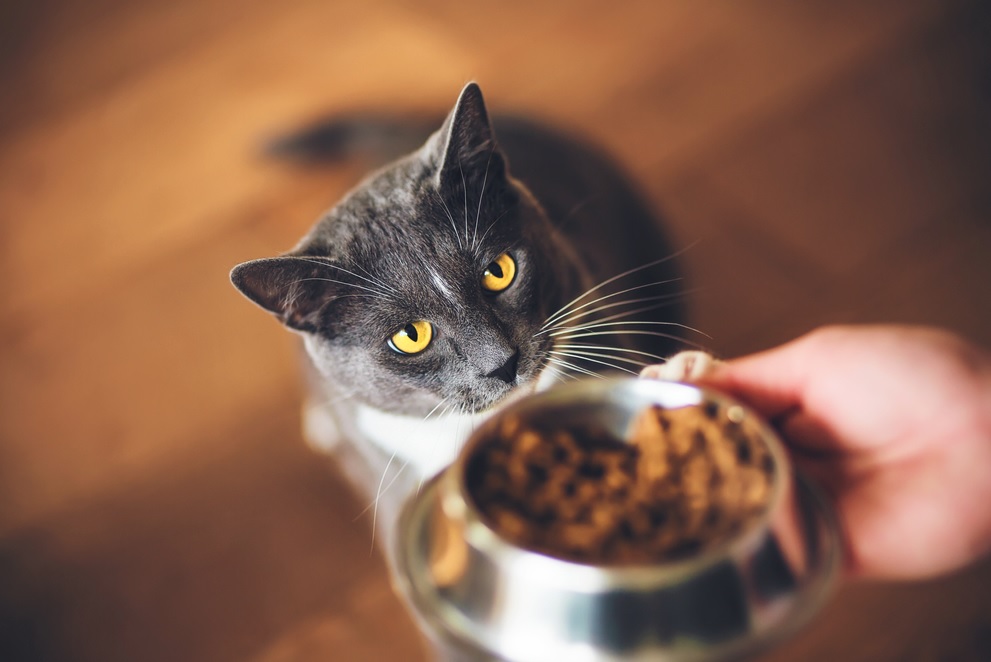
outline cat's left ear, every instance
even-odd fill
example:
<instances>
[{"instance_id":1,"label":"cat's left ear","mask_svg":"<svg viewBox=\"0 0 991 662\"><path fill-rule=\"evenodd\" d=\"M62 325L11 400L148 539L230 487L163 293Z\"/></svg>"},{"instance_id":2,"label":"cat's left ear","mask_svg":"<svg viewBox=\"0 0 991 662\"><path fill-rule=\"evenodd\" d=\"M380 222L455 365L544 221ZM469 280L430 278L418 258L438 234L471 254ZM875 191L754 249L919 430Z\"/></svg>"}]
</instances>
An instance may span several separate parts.
<instances>
[{"instance_id":1,"label":"cat's left ear","mask_svg":"<svg viewBox=\"0 0 991 662\"><path fill-rule=\"evenodd\" d=\"M481 92L477 83L471 82L462 91L454 108L446 120L438 136L441 155L438 172L438 180L441 186L450 185L461 186L469 180L487 178L491 182L506 176L506 161L496 141Z\"/></svg>"}]
</instances>

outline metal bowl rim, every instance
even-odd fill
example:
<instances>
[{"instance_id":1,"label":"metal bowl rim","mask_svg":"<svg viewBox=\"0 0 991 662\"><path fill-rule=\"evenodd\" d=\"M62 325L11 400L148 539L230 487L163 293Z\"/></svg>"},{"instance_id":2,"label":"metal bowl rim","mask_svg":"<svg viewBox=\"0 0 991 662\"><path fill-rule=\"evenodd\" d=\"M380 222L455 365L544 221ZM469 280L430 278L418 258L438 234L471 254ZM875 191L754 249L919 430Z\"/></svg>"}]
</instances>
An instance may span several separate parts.
<instances>
[{"instance_id":1,"label":"metal bowl rim","mask_svg":"<svg viewBox=\"0 0 991 662\"><path fill-rule=\"evenodd\" d=\"M659 586L694 575L726 559L747 554L765 537L774 517L781 510L788 485L795 479L783 443L775 431L749 407L733 398L713 390L691 384L636 378L619 377L599 380L585 380L553 388L517 401L486 421L467 441L458 458L441 480L449 481L445 506L463 509L467 541L508 562L524 562L537 564L548 579L560 573L563 580L569 583L580 581L590 589ZM698 404L709 401L725 406L739 406L756 424L774 460L775 470L771 498L760 516L750 523L744 533L727 539L698 555L672 561L638 564L596 565L568 560L518 546L506 540L488 524L475 505L465 482L464 468L468 459L486 439L486 435L503 417L534 408L548 401L562 401L581 396L614 395L629 388L657 393L667 390L690 392L698 396Z\"/></svg>"}]
</instances>

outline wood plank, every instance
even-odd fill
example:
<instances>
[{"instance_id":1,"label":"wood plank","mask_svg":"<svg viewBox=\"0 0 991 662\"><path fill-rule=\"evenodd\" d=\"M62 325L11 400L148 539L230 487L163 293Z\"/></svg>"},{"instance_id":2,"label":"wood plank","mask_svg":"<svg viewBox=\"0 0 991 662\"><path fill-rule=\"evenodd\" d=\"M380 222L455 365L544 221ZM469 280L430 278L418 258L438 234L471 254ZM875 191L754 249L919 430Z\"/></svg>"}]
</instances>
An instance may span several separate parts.
<instances>
[{"instance_id":1,"label":"wood plank","mask_svg":"<svg viewBox=\"0 0 991 662\"><path fill-rule=\"evenodd\" d=\"M396 653L417 645L417 635L390 592L380 558L372 552L369 520L357 516L363 509L324 462L305 449L294 435L295 396L290 392L242 410L239 419L191 439L196 447L217 446L224 449L207 457L186 451L182 457L159 459L153 471L118 481L107 493L75 501L70 508L0 537L0 585L0 660L76 660L80 662L243 661L272 648L278 640L326 616L362 635L363 649ZM381 617L387 617L388 637L369 637ZM404 655L382 659L413 659Z\"/></svg>"},{"instance_id":2,"label":"wood plank","mask_svg":"<svg viewBox=\"0 0 991 662\"><path fill-rule=\"evenodd\" d=\"M962 662L978 662L988 659L991 649L991 561L985 561L950 576L926 582L878 583L847 584L826 607L820 617L796 638L761 658L767 662L785 662L791 660L841 660L853 662L873 662L879 660L958 660Z\"/></svg>"},{"instance_id":3,"label":"wood plank","mask_svg":"<svg viewBox=\"0 0 991 662\"><path fill-rule=\"evenodd\" d=\"M831 278L884 254L886 243L901 233L911 233L927 223L939 222L938 215L985 185L991 173L991 138L986 130L991 104L979 91L980 82L991 64L991 58L979 36L991 30L991 18L965 13L954 18L955 30L941 24L862 70L805 98L798 107L783 106L781 117L752 132L713 160L710 187L735 203L743 213L727 222L764 216L754 222L783 244L782 248Z\"/></svg>"},{"instance_id":4,"label":"wood plank","mask_svg":"<svg viewBox=\"0 0 991 662\"><path fill-rule=\"evenodd\" d=\"M989 201L986 196L991 151L986 88L988 10L967 1L664 3L639 0L608 7L585 0L564 7L521 2L474 5L445 0L274 4L159 0L31 3L16 0L0 9L0 81L6 94L0 118L0 366L0 660L230 660L419 659L420 644L370 549L367 526L339 480L300 441L293 339L230 288L226 273L235 262L283 250L362 174L356 167L310 171L265 162L256 156L262 138L327 112L364 107L446 108L466 79L479 78L493 107L530 112L595 138L619 158L668 216L680 245L702 240L684 256L696 321L719 354L732 355L768 346L824 322L886 320L943 324L991 345ZM987 659L988 564L923 584L848 586L807 631L767 659Z\"/></svg>"},{"instance_id":5,"label":"wood plank","mask_svg":"<svg viewBox=\"0 0 991 662\"><path fill-rule=\"evenodd\" d=\"M80 285L80 297L17 319L4 319L1 354L4 367L0 381L0 531L62 508L92 491L99 492L118 481L155 472L159 461L228 448L239 440L213 436L209 447L196 440L206 431L215 430L276 395L299 393L292 338L232 289L227 274L236 262L268 253L253 225L251 231L190 250L162 253L136 273L107 282L93 274Z\"/></svg>"},{"instance_id":6,"label":"wood plank","mask_svg":"<svg viewBox=\"0 0 991 662\"><path fill-rule=\"evenodd\" d=\"M747 81L750 97L775 99L797 80L815 79L818 68L830 71L852 57L847 41L837 41L838 25L814 48L798 51L780 38L791 33L753 31L740 39L738 15L708 10L690 12L641 2L589 24L614 35L629 35L603 54L597 86L580 85L587 68L572 66L571 78L562 75L559 59L531 62L482 58L486 44L510 42L517 58L525 58L524 48L563 20L557 11L542 10L516 29L464 39L461 29L470 27L471 17L459 16L465 24L444 25L401 6L369 18L353 5L312 4L290 13L254 7L241 13L236 22L217 25L207 19L198 41L187 27L203 10L155 9L178 16L167 20L125 12L105 28L119 52L131 43L114 41L161 25L177 44L163 49L150 67L123 74L99 96L71 95L67 111L38 126L21 126L0 156L0 218L17 219L23 230L7 235L0 263L0 277L19 280L23 286L5 292L0 302L11 312L72 289L66 273L133 267L163 243L174 245L196 239L201 231L234 218L227 210L269 198L287 182L254 159L253 149L278 126L292 125L317 109L396 104L443 109L464 80L477 75L500 103L562 118L613 143L622 132L601 131L604 126L637 127L631 145L653 144L652 153L664 153L673 137L709 131L740 115L742 108L711 103L714 89L685 90L696 105L683 109L680 126L671 127L645 116L624 117L624 108L659 112L657 98L629 95L618 72L635 72L656 58L660 71L681 71L682 56L694 52L725 52L730 68L710 69L704 60L691 67L719 90L726 81ZM851 24L861 41L897 35L934 10L930 2L910 12L877 12ZM572 62L587 49L589 33L561 31L561 56ZM67 69L50 75L57 81L74 76L71 42L54 57ZM781 79L763 76L769 60L787 60L793 68ZM527 88L505 71L527 70L540 87ZM655 24L672 35L659 54ZM103 72L105 58L96 54L86 66ZM37 270L41 261L63 265L64 270ZM252 34L252 49L242 48L243 34ZM566 17L585 26L584 13ZM561 108L572 108L579 112L566 118Z\"/></svg>"}]
</instances>

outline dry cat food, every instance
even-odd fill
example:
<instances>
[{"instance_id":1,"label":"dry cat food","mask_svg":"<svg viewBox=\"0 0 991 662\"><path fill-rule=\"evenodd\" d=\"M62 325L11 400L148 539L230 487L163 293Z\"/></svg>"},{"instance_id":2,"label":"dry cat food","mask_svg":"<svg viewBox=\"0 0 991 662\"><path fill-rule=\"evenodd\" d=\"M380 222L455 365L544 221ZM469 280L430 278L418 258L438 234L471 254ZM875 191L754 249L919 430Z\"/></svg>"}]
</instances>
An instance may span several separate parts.
<instances>
[{"instance_id":1,"label":"dry cat food","mask_svg":"<svg viewBox=\"0 0 991 662\"><path fill-rule=\"evenodd\" d=\"M481 444L467 466L467 483L473 499L488 523L505 538L521 546L561 558L596 564L636 564L678 559L704 551L739 532L762 513L769 503L775 462L753 423L739 407L722 407L711 403L674 409L648 408L635 419L625 443L604 430L588 426L554 426L543 429L523 424L518 417L504 418L487 444Z\"/></svg>"}]
</instances>

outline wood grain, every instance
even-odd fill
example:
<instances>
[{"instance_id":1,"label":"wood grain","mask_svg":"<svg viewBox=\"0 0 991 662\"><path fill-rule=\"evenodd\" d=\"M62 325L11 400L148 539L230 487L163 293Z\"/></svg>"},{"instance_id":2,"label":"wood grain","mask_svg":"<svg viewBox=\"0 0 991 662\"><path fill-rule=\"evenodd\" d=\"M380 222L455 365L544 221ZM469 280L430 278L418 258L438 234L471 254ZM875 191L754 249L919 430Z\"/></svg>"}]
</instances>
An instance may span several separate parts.
<instances>
[{"instance_id":1,"label":"wood grain","mask_svg":"<svg viewBox=\"0 0 991 662\"><path fill-rule=\"evenodd\" d=\"M991 347L991 194L990 12L979 3L962 1L661 3L456 3L449 0L235 3L230 0L13 0L0 9L0 411L0 661L424 660L420 640L391 593L359 504L324 460L305 448L299 436L299 393L291 336L231 289L226 274L237 261L287 250L317 216L360 178L361 164L309 171L264 160L258 149L268 137L330 112L364 108L445 109L467 79L479 80L492 107L532 113L593 138L614 153L666 215L685 255L695 325L712 336L698 340L727 357L769 346L824 323L886 321L940 324ZM982 660L991 658L991 564L984 562L953 576L924 583L845 586L816 621L766 660Z\"/></svg>"}]
</instances>

